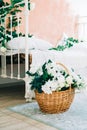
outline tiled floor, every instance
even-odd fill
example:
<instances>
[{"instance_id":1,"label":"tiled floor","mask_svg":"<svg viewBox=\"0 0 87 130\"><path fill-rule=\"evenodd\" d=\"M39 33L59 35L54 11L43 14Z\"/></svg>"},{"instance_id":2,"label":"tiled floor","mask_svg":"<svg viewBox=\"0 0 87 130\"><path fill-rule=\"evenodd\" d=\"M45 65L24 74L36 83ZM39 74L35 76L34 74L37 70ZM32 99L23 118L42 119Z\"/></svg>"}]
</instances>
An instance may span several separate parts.
<instances>
[{"instance_id":1,"label":"tiled floor","mask_svg":"<svg viewBox=\"0 0 87 130\"><path fill-rule=\"evenodd\" d=\"M24 94L24 87L20 86L22 87L17 88L19 87L5 88L0 88L0 130L57 130L57 129L44 124L31 119L19 114L13 112L7 109L7 107L12 106L19 104L25 103Z\"/></svg>"}]
</instances>

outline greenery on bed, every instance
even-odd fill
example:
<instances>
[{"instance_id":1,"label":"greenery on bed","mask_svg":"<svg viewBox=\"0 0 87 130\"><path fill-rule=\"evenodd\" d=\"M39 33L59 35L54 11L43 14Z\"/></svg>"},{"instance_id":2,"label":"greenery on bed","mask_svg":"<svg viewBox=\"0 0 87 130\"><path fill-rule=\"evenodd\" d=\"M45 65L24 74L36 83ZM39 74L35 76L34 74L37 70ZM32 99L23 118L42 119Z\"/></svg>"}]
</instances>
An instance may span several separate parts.
<instances>
[{"instance_id":1,"label":"greenery on bed","mask_svg":"<svg viewBox=\"0 0 87 130\"><path fill-rule=\"evenodd\" d=\"M59 45L56 47L49 49L50 50L62 51L66 49L66 48L70 48L74 46L75 44L79 44L79 43L84 41L79 41L79 40L72 37L70 37L66 39L62 44L63 45Z\"/></svg>"},{"instance_id":2,"label":"greenery on bed","mask_svg":"<svg viewBox=\"0 0 87 130\"><path fill-rule=\"evenodd\" d=\"M7 25L6 26L6 30L5 28L4 24L5 26L5 17L8 16L12 15L13 16L12 19L12 38L18 37L18 35L21 36L25 36L26 35L21 33L21 32L18 34L16 29L17 26L19 26L17 25L21 23L21 18L22 20L21 16L19 19L19 23L18 24L17 17L18 16L16 16L18 12L22 12L23 11L19 8L21 7L21 8L25 6L25 3L17 4L17 3L25 1L23 0L10 0L10 4L7 2L2 1L4 0L0 0L0 39L1 37L0 41L0 45L1 43L3 47L5 47L5 43L7 43L10 39L11 41L11 34L10 23L11 25L10 21L10 17L8 17L8 23L6 23ZM30 7L30 0L27 1L29 1L28 5L28 9L31 10ZM3 8L1 7L5 6L3 7L7 6L9 7ZM29 34L29 37L33 36Z\"/></svg>"}]
</instances>

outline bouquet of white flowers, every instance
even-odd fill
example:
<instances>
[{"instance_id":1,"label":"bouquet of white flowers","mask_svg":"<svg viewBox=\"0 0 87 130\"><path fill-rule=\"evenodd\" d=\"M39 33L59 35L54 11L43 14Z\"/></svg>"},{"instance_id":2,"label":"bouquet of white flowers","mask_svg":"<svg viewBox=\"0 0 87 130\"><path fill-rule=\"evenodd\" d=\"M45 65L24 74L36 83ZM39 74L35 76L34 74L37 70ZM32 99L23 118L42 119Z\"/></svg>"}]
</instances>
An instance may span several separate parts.
<instances>
[{"instance_id":1,"label":"bouquet of white flowers","mask_svg":"<svg viewBox=\"0 0 87 130\"><path fill-rule=\"evenodd\" d=\"M69 70L65 70L68 69L63 66L60 66L63 64L57 64L54 62L50 60L49 60L46 62L34 73L30 70L31 71L27 71L27 73L31 78L31 83L30 81L31 88L32 90L36 90L40 93L45 92L43 93L52 94L53 91L64 91L70 88L70 87L73 88L77 88L79 89L84 87L84 82L80 75L75 74L74 70L72 69L68 71Z\"/></svg>"},{"instance_id":2,"label":"bouquet of white flowers","mask_svg":"<svg viewBox=\"0 0 87 130\"><path fill-rule=\"evenodd\" d=\"M59 63L58 64L50 60L49 60L43 64L37 71L33 72L32 69L29 71L27 71L27 73L30 77L28 78L31 79L30 83L32 91L33 90L35 90L35 96L39 106L42 112L51 113L58 113L63 112L69 109L70 106L74 98L75 90L75 88L77 88L79 89L84 87L84 82L80 75L75 74L73 70L72 69L70 70L66 68L63 64Z\"/></svg>"}]
</instances>

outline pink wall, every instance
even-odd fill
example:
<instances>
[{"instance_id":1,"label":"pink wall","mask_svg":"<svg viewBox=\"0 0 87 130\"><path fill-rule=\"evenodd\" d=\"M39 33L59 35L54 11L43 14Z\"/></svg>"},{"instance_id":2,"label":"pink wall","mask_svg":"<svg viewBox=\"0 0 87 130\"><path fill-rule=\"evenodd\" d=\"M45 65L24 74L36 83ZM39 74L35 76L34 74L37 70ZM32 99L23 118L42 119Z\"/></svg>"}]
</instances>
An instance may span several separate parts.
<instances>
[{"instance_id":1,"label":"pink wall","mask_svg":"<svg viewBox=\"0 0 87 130\"><path fill-rule=\"evenodd\" d=\"M57 41L62 35L64 31L67 35L72 36L73 36L75 28L73 27L75 27L75 23L76 19L69 7L69 4L65 1L67 0L31 0L36 3L36 6L34 10L30 12L30 32L34 34L36 36L38 36L46 40L47 40L53 44L56 44Z\"/></svg>"},{"instance_id":2,"label":"pink wall","mask_svg":"<svg viewBox=\"0 0 87 130\"><path fill-rule=\"evenodd\" d=\"M62 36L63 32L64 32L69 36L74 36L74 34L76 18L73 14L73 13L70 8L70 5L65 1L67 0L32 0L36 5L34 10L32 11L30 11L29 20L29 32L34 35L50 42L55 45L57 43L57 39L58 41ZM24 28L22 25L22 30L23 32Z\"/></svg>"}]
</instances>

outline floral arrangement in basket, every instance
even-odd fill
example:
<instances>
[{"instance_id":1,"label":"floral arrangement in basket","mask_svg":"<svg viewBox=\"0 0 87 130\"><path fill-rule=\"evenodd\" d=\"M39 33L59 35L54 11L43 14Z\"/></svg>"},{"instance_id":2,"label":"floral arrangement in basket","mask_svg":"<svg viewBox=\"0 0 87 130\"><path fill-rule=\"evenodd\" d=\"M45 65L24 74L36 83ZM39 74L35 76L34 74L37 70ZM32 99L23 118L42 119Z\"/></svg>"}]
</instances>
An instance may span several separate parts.
<instances>
[{"instance_id":1,"label":"floral arrangement in basket","mask_svg":"<svg viewBox=\"0 0 87 130\"><path fill-rule=\"evenodd\" d=\"M36 72L31 71L31 70L26 72L31 78L31 83L30 81L31 89L32 90L36 90L40 93L45 92L43 93L52 94L53 91L64 91L70 88L71 85L71 88L75 88L79 89L84 87L85 86L84 83L85 85L83 78L82 80L81 76L76 74L73 69L72 69L68 71L68 70L64 65L60 63L56 64L56 63L50 60L49 60L43 64Z\"/></svg>"},{"instance_id":2,"label":"floral arrangement in basket","mask_svg":"<svg viewBox=\"0 0 87 130\"><path fill-rule=\"evenodd\" d=\"M31 87L31 90L35 90L35 96L39 106L42 112L49 113L59 113L64 112L69 109L70 106L74 98L75 92L75 88L79 88L78 89L85 87L84 82L80 75L75 74L73 70L68 70L68 68L62 64L60 63L56 63L50 60L49 60L43 64L37 71L33 72L33 70L27 71L27 73L30 77L28 78L31 79L29 83L30 83Z\"/></svg>"}]
</instances>

